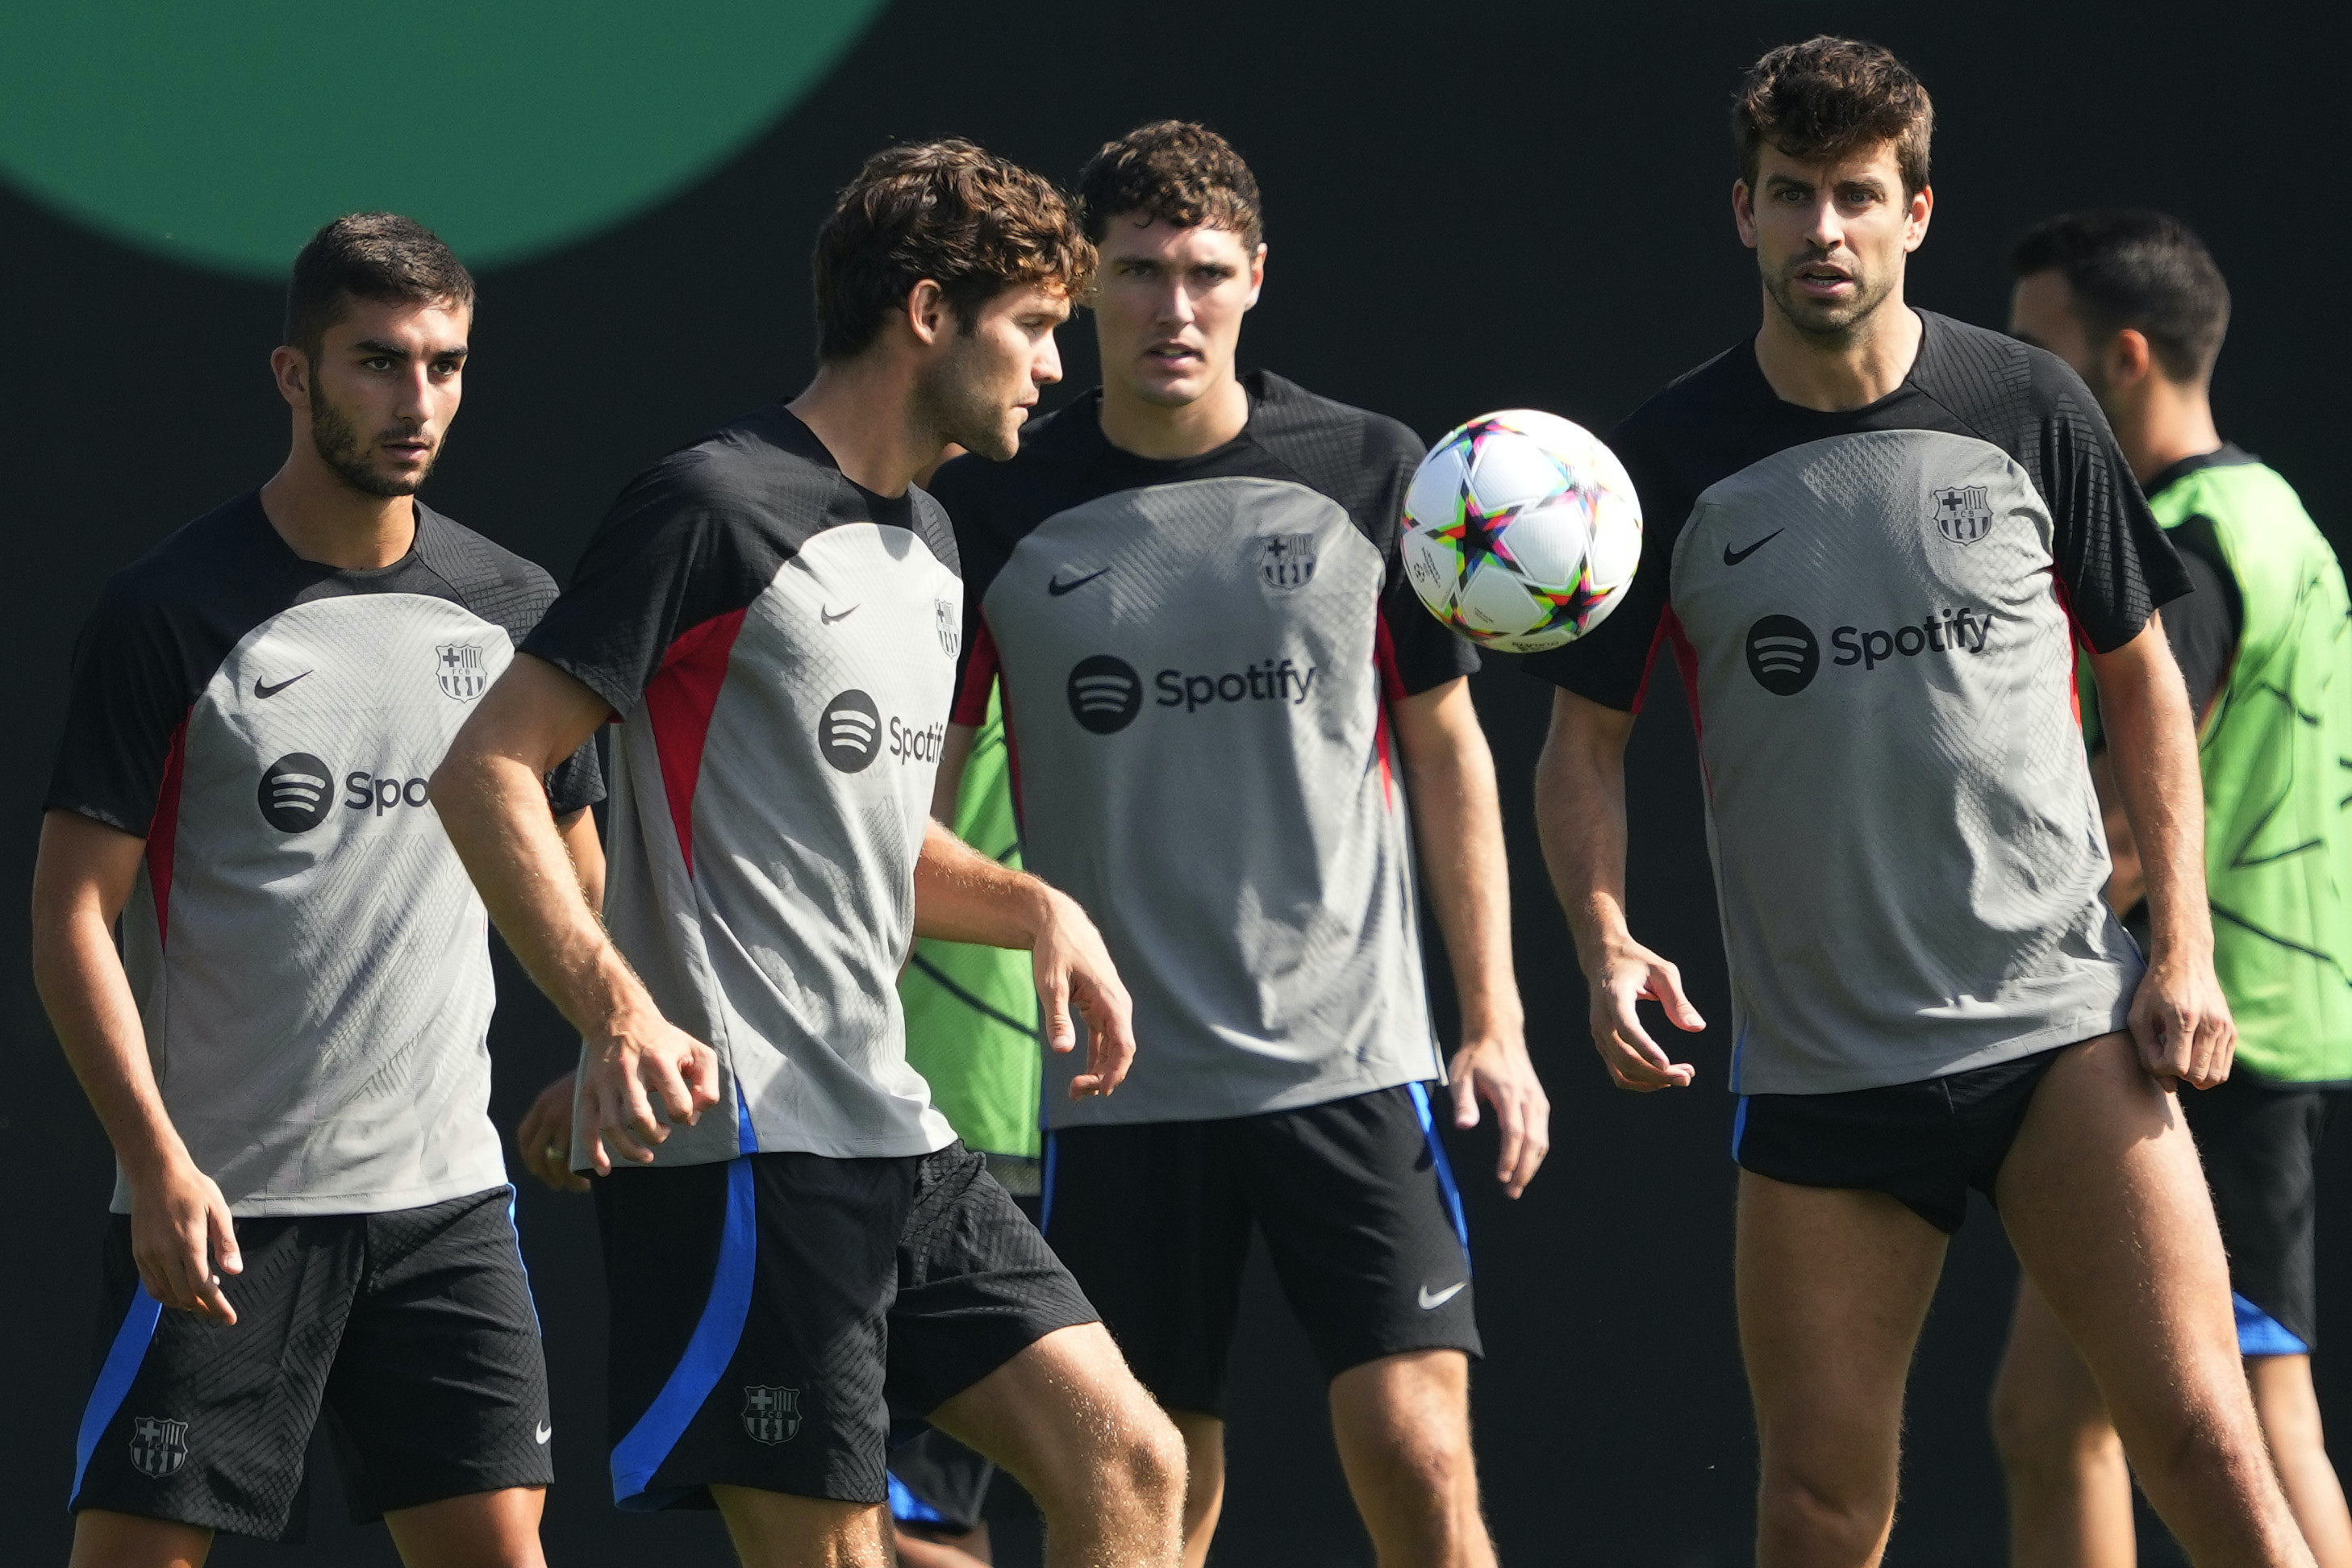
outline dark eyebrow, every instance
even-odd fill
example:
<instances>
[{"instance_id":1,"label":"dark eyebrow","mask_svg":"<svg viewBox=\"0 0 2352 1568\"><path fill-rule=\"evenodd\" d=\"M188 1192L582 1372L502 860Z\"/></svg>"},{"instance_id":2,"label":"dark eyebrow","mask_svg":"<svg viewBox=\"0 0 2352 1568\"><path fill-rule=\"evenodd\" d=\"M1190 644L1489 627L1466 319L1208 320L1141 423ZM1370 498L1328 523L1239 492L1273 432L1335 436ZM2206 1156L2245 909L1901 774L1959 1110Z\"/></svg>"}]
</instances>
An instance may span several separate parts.
<instances>
[{"instance_id":1,"label":"dark eyebrow","mask_svg":"<svg viewBox=\"0 0 2352 1568\"><path fill-rule=\"evenodd\" d=\"M361 340L352 345L353 352L368 357L383 357L404 359L410 357L407 351L401 346L376 340ZM467 345L462 343L436 350L425 357L436 359L451 357L463 357L469 352Z\"/></svg>"}]
</instances>

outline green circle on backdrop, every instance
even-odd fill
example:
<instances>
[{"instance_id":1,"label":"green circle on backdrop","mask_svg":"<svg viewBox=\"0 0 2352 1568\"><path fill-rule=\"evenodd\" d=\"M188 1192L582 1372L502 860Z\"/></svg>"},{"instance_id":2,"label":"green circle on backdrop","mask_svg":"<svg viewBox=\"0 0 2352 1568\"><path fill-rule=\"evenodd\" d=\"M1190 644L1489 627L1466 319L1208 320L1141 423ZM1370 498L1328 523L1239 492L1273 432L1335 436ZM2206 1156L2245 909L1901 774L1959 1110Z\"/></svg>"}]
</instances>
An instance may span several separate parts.
<instances>
[{"instance_id":1,"label":"green circle on backdrop","mask_svg":"<svg viewBox=\"0 0 2352 1568\"><path fill-rule=\"evenodd\" d=\"M16 0L0 49L0 174L38 200L128 243L200 265L277 278L320 224L350 210L394 209L428 225L475 266L525 258L597 231L651 205L739 148L818 84L881 5L882 0L414 0L390 6L336 0Z\"/></svg>"}]
</instances>

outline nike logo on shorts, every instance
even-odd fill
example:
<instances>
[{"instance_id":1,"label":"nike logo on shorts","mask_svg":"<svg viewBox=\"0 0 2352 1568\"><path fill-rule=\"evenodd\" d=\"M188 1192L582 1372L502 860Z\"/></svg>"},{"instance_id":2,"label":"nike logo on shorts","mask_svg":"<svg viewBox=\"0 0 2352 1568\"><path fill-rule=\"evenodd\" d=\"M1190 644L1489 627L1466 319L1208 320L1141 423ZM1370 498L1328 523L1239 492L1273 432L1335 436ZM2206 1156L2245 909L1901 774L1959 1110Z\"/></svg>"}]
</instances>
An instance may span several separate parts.
<instances>
[{"instance_id":1,"label":"nike logo on shorts","mask_svg":"<svg viewBox=\"0 0 2352 1568\"><path fill-rule=\"evenodd\" d=\"M1418 1306L1423 1310L1433 1310L1447 1302L1466 1288L1467 1281L1464 1280L1433 1293L1424 1285L1418 1289Z\"/></svg>"},{"instance_id":2,"label":"nike logo on shorts","mask_svg":"<svg viewBox=\"0 0 2352 1568\"><path fill-rule=\"evenodd\" d=\"M551 1436L551 1426L544 1423L536 1425L535 1435L536 1443L542 1446L548 1443Z\"/></svg>"},{"instance_id":3,"label":"nike logo on shorts","mask_svg":"<svg viewBox=\"0 0 2352 1568\"><path fill-rule=\"evenodd\" d=\"M821 622L827 625L835 624L846 618L863 605L855 605L836 615L820 606Z\"/></svg>"},{"instance_id":4,"label":"nike logo on shorts","mask_svg":"<svg viewBox=\"0 0 2352 1568\"><path fill-rule=\"evenodd\" d=\"M1727 544L1724 547L1723 559L1725 565L1737 565L1786 530L1776 530L1744 548L1736 551Z\"/></svg>"},{"instance_id":5,"label":"nike logo on shorts","mask_svg":"<svg viewBox=\"0 0 2352 1568\"><path fill-rule=\"evenodd\" d=\"M1061 596L1107 574L1108 568L1103 568L1087 575L1065 582L1060 579L1057 573L1048 579L1047 590L1050 596Z\"/></svg>"},{"instance_id":6,"label":"nike logo on shorts","mask_svg":"<svg viewBox=\"0 0 2352 1568\"><path fill-rule=\"evenodd\" d=\"M308 670L273 685L265 685L257 676L252 690L257 699L266 700L278 694L315 670Z\"/></svg>"}]
</instances>

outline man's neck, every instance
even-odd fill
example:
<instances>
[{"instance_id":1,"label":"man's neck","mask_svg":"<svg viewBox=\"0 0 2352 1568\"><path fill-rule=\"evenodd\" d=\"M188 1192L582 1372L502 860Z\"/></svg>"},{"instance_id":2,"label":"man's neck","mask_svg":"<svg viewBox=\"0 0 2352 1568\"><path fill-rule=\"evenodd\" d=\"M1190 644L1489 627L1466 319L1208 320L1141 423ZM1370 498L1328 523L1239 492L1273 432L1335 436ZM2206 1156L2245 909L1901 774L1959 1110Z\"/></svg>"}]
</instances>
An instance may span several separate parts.
<instances>
[{"instance_id":1,"label":"man's neck","mask_svg":"<svg viewBox=\"0 0 2352 1568\"><path fill-rule=\"evenodd\" d=\"M1863 408L1895 392L1909 374L1924 334L1924 324L1896 291L1837 342L1825 342L1800 332L1768 295L1765 300L1762 326L1753 342L1757 362L1769 384L1780 400L1818 411L1837 412Z\"/></svg>"},{"instance_id":2,"label":"man's neck","mask_svg":"<svg viewBox=\"0 0 2352 1568\"><path fill-rule=\"evenodd\" d=\"M1137 456L1160 460L1174 460L1203 455L1236 438L1248 423L1250 405L1246 389L1230 374L1199 397L1179 406L1150 403L1117 383L1106 380L1098 419L1102 434L1112 446Z\"/></svg>"},{"instance_id":3,"label":"man's neck","mask_svg":"<svg viewBox=\"0 0 2352 1568\"><path fill-rule=\"evenodd\" d=\"M2204 385L2174 384L2152 374L2147 380L2146 395L2134 416L2116 421L2117 442L2137 479L2144 487L2179 461L2214 452L2222 446L2210 409L2209 393Z\"/></svg>"},{"instance_id":4,"label":"man's neck","mask_svg":"<svg viewBox=\"0 0 2352 1568\"><path fill-rule=\"evenodd\" d=\"M902 369L869 353L851 362L823 363L806 389L785 405L821 440L843 475L869 491L892 499L906 492L915 475L937 461L946 444L943 437L913 416L913 384Z\"/></svg>"},{"instance_id":5,"label":"man's neck","mask_svg":"<svg viewBox=\"0 0 2352 1568\"><path fill-rule=\"evenodd\" d=\"M309 562L346 570L372 570L392 565L406 555L415 542L416 513L409 496L374 496L352 488L305 447L305 433L281 469L260 488L259 498L267 520L293 553Z\"/></svg>"}]
</instances>

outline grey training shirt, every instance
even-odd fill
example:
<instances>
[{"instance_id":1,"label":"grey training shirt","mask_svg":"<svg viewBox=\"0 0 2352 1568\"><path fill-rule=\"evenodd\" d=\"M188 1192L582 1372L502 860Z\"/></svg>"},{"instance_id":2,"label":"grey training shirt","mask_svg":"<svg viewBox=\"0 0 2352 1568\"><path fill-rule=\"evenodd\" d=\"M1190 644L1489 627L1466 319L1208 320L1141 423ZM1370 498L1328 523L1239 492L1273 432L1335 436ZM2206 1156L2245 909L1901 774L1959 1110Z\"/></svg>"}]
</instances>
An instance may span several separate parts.
<instances>
[{"instance_id":1,"label":"grey training shirt","mask_svg":"<svg viewBox=\"0 0 2352 1568\"><path fill-rule=\"evenodd\" d=\"M1697 726L1734 1003L1733 1089L1741 1092L1832 1092L1926 1079L2011 1059L2123 1027L2142 963L2101 897L2110 868L2074 706L2075 642L2112 651L2189 585L2084 386L2059 360L2008 338L1921 311L1925 331L1913 369L1896 392L1862 409L1823 414L1779 400L1744 342L1677 382L1627 419L1612 442L1637 483L1648 525L1640 571L1627 600L1588 637L1528 661L1528 668L1603 705L1636 710L1654 658L1668 651L1685 681Z\"/></svg>"},{"instance_id":2,"label":"grey training shirt","mask_svg":"<svg viewBox=\"0 0 2352 1568\"><path fill-rule=\"evenodd\" d=\"M500 1141L488 1116L490 1074L485 1037L494 1002L485 911L426 796L426 781L457 730L555 592L545 572L415 502L415 542L405 559L379 570L341 570L295 556L249 492L183 528L112 579L77 645L67 726L46 802L145 839L142 867L121 923L123 955L165 1108L194 1160L240 1215L369 1213L426 1205L506 1182ZM568 815L602 797L593 749L584 748L549 781L553 808ZM114 1209L129 1212L129 1189L118 1178Z\"/></svg>"},{"instance_id":3,"label":"grey training shirt","mask_svg":"<svg viewBox=\"0 0 2352 1568\"><path fill-rule=\"evenodd\" d=\"M1208 454L1177 461L1141 459L1102 437L1093 395L1038 423L1009 464L958 459L935 482L957 530L974 613L956 717L977 725L1000 673L1027 867L1078 900L1097 921L1135 1002L1138 1056L1116 1095L1073 1103L1065 1091L1078 1058L1048 1058L1044 1108L1049 1126L1210 1119L1291 1110L1441 1075L1424 993L1408 810L1390 725L1389 705L1469 673L1475 653L1421 607L1397 569L1400 504L1423 445L1403 426L1265 375L1249 377L1250 420L1239 437Z\"/></svg>"}]
</instances>

